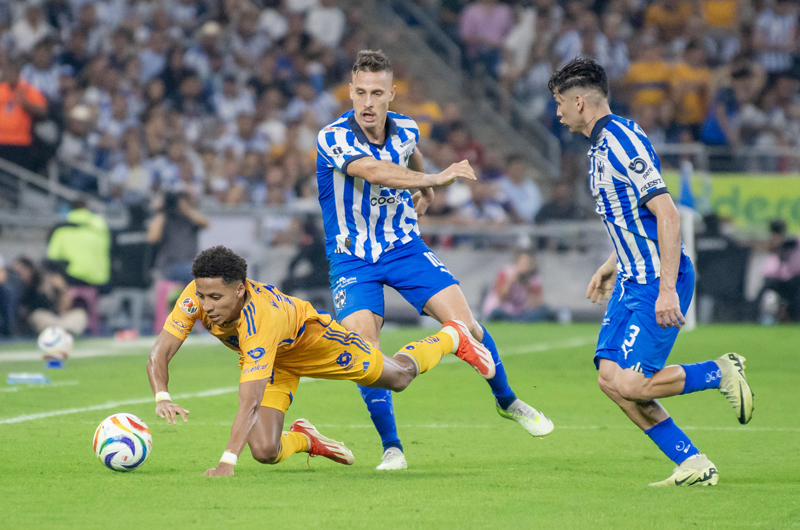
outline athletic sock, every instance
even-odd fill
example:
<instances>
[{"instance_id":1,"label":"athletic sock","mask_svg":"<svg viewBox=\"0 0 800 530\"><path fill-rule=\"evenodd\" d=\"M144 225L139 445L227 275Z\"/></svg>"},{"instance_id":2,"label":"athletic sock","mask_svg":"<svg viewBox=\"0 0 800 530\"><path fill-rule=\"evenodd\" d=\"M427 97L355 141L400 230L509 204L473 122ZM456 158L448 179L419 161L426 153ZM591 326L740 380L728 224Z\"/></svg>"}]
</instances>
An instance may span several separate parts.
<instances>
[{"instance_id":1,"label":"athletic sock","mask_svg":"<svg viewBox=\"0 0 800 530\"><path fill-rule=\"evenodd\" d=\"M386 389L364 387L359 385L358 387L362 397L367 406L372 421L381 438L384 451L394 446L403 452L403 448L398 436L392 402L392 392Z\"/></svg>"},{"instance_id":2,"label":"athletic sock","mask_svg":"<svg viewBox=\"0 0 800 530\"><path fill-rule=\"evenodd\" d=\"M688 436L676 425L671 417L644 431L666 456L679 465L690 457L695 455L701 452L692 443Z\"/></svg>"},{"instance_id":3,"label":"athletic sock","mask_svg":"<svg viewBox=\"0 0 800 530\"><path fill-rule=\"evenodd\" d=\"M441 331L420 341L412 342L399 351L395 356L404 356L412 360L417 370L418 375L426 372L435 366L445 354L452 353L456 350L457 344L449 332L445 331Z\"/></svg>"},{"instance_id":4,"label":"athletic sock","mask_svg":"<svg viewBox=\"0 0 800 530\"><path fill-rule=\"evenodd\" d=\"M487 381L498 403L503 410L506 410L517 398L510 386L507 377L503 364L494 341L486 328L482 326L483 334L482 344L490 351L495 364L496 371L495 376Z\"/></svg>"},{"instance_id":5,"label":"athletic sock","mask_svg":"<svg viewBox=\"0 0 800 530\"><path fill-rule=\"evenodd\" d=\"M714 360L685 365L679 365L685 370L685 385L682 394L686 394L709 389L719 388L720 384L721 374L719 366Z\"/></svg>"},{"instance_id":6,"label":"athletic sock","mask_svg":"<svg viewBox=\"0 0 800 530\"><path fill-rule=\"evenodd\" d=\"M308 451L310 442L304 434L297 432L283 432L281 438L281 449L275 461L276 464L285 460L295 453Z\"/></svg>"}]
</instances>

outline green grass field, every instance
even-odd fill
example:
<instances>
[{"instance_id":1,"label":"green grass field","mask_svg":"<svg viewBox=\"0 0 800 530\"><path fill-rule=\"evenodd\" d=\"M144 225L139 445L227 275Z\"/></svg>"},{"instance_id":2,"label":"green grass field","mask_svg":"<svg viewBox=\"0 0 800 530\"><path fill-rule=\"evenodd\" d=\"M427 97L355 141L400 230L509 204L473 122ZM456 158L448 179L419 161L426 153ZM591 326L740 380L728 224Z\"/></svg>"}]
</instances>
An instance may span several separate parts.
<instances>
[{"instance_id":1,"label":"green grass field","mask_svg":"<svg viewBox=\"0 0 800 530\"><path fill-rule=\"evenodd\" d=\"M319 458L297 455L276 467L257 464L245 449L234 477L210 479L202 473L216 464L226 444L236 407L237 362L234 354L219 344L186 345L171 364L170 391L177 402L191 410L190 423L173 426L156 417L145 370L147 346L126 351L126 355L69 360L66 369L48 371L54 384L18 388L0 383L0 528L144 528L163 529L202 528L634 528L799 528L800 516L800 327L712 326L681 335L670 361L695 363L734 350L748 357L747 373L756 395L756 410L750 426L740 426L726 400L715 391L664 400L674 418L720 469L719 486L707 488L649 488L647 483L667 477L675 466L599 391L591 361L598 325L491 326L516 394L552 417L557 429L545 439L533 439L517 425L498 416L487 384L461 361L444 362L395 397L396 414L409 465L405 472L375 472L382 448L354 384L337 381L302 382L286 422L306 416L327 436L345 441L357 458L350 468ZM130 473L113 473L96 460L90 444L95 428L104 417L116 412L135 413L147 422L154 436L153 454L140 469ZM387 352L427 333L416 328L385 332L381 342ZM0 362L0 373L42 370L41 361ZM0 348L0 361L7 350L33 349L33 343ZM102 348L105 343L79 342L75 350ZM202 396L177 399L176 395L207 392ZM76 409L56 416L46 413Z\"/></svg>"}]
</instances>

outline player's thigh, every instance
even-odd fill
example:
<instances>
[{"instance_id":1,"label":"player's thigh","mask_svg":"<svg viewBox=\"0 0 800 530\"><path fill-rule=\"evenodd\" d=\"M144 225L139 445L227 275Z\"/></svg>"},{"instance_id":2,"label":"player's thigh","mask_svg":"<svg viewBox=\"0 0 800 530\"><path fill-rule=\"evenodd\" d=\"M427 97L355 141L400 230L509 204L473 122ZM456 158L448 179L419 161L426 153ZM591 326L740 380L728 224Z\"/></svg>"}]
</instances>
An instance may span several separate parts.
<instances>
[{"instance_id":1,"label":"player's thigh","mask_svg":"<svg viewBox=\"0 0 800 530\"><path fill-rule=\"evenodd\" d=\"M679 330L675 327L662 328L656 321L654 307L652 311L635 311L628 321L623 340L620 346L625 358L625 363L621 366L642 374L647 378L664 368L668 357L677 338ZM627 383L633 383L635 377L631 375L627 379Z\"/></svg>"},{"instance_id":2,"label":"player's thigh","mask_svg":"<svg viewBox=\"0 0 800 530\"><path fill-rule=\"evenodd\" d=\"M384 314L384 306L383 280L381 269L377 264L359 263L353 264L349 262L345 265L340 264L332 266L330 275L331 287L337 319L341 322L345 321L349 316L357 312L367 310L382 318Z\"/></svg>"},{"instance_id":3,"label":"player's thigh","mask_svg":"<svg viewBox=\"0 0 800 530\"><path fill-rule=\"evenodd\" d=\"M248 439L248 443L252 455L255 460L266 463L274 460L277 456L280 446L280 439L284 425L285 411L274 408L265 406L260 406L258 413L258 417L255 424L250 432Z\"/></svg>"},{"instance_id":4,"label":"player's thigh","mask_svg":"<svg viewBox=\"0 0 800 530\"><path fill-rule=\"evenodd\" d=\"M340 321L341 324L346 330L354 332L369 342L375 347L379 349L379 340L380 332L383 322L383 318L379 315L368 309L353 312Z\"/></svg>"}]
</instances>

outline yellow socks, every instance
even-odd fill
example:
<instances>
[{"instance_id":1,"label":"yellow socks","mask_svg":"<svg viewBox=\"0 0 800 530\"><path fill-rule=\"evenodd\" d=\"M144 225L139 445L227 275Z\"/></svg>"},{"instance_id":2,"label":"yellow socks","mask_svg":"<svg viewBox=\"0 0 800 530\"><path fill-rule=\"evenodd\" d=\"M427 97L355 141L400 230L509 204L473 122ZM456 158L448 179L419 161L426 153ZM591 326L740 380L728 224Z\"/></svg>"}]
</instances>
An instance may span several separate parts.
<instances>
[{"instance_id":1,"label":"yellow socks","mask_svg":"<svg viewBox=\"0 0 800 530\"><path fill-rule=\"evenodd\" d=\"M283 432L281 439L281 449L275 461L276 464L285 460L293 454L300 452L307 452L309 448L309 441L307 437L301 433L297 432Z\"/></svg>"},{"instance_id":2,"label":"yellow socks","mask_svg":"<svg viewBox=\"0 0 800 530\"><path fill-rule=\"evenodd\" d=\"M433 335L428 337L420 341L413 342L404 347L401 351L395 354L405 356L412 360L417 370L417 374L425 373L436 365L445 354L452 353L456 350L458 342L457 334L455 339L452 334L445 331L441 331Z\"/></svg>"}]
</instances>

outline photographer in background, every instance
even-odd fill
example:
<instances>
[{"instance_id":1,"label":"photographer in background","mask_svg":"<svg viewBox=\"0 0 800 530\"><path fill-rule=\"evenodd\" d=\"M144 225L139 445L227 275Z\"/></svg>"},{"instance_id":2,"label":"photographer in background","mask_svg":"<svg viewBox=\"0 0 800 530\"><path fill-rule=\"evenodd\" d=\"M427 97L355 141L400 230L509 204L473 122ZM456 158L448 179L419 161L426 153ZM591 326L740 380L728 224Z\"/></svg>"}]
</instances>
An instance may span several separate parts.
<instances>
[{"instance_id":1,"label":"photographer in background","mask_svg":"<svg viewBox=\"0 0 800 530\"><path fill-rule=\"evenodd\" d=\"M483 304L483 315L491 321L532 322L553 320L553 312L544 304L542 283L539 275L537 262L534 254L523 250L516 253L514 263L506 266L498 272L494 285Z\"/></svg>"},{"instance_id":2,"label":"photographer in background","mask_svg":"<svg viewBox=\"0 0 800 530\"><path fill-rule=\"evenodd\" d=\"M190 195L183 193L167 193L155 200L154 209L155 213L148 228L147 238L148 242L158 245L155 261L155 268L160 278L181 283L190 283L193 279L191 272L191 264L198 252L199 240L198 231L208 226L208 218L196 208Z\"/></svg>"},{"instance_id":3,"label":"photographer in background","mask_svg":"<svg viewBox=\"0 0 800 530\"><path fill-rule=\"evenodd\" d=\"M774 323L779 314L781 300L785 304L787 315L792 322L800 322L800 243L796 237L787 236L787 226L784 220L778 219L770 223L770 230L771 236L769 242L771 254L763 266L764 285L760 294L759 299L761 310L761 320L764 325Z\"/></svg>"}]
</instances>

